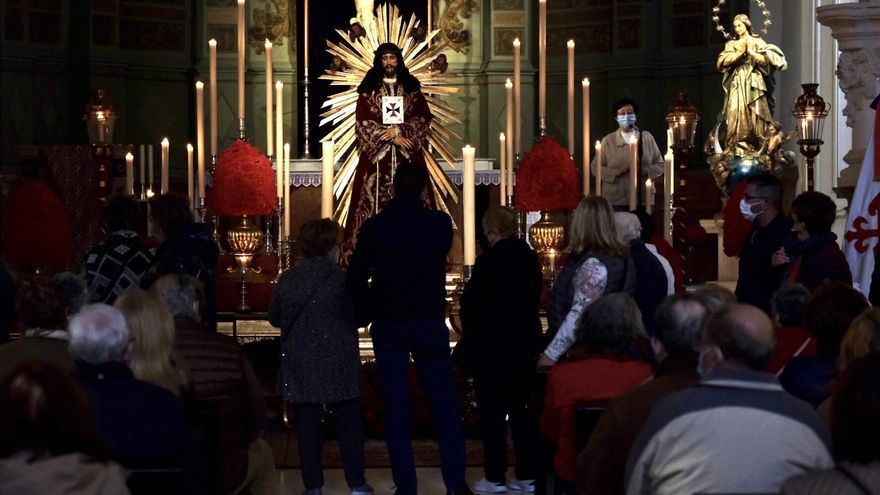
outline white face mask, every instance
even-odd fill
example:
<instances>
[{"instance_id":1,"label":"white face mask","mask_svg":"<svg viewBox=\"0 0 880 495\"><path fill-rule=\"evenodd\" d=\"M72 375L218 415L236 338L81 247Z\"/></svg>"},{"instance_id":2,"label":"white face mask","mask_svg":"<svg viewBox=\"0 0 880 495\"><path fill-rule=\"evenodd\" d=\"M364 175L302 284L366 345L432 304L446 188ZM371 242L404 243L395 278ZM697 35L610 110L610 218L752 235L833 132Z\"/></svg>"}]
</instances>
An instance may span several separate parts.
<instances>
[{"instance_id":1,"label":"white face mask","mask_svg":"<svg viewBox=\"0 0 880 495\"><path fill-rule=\"evenodd\" d=\"M739 208L742 215L748 222L753 223L758 215L766 211L766 209L758 212L754 212L751 205L744 198L740 200Z\"/></svg>"}]
</instances>

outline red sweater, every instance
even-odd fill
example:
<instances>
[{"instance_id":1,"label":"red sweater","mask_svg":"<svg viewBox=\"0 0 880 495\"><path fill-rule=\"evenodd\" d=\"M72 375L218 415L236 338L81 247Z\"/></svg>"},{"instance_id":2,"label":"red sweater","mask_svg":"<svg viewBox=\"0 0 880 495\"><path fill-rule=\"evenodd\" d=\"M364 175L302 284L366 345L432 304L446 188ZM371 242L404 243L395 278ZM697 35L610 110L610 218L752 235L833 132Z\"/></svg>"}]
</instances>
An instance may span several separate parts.
<instances>
[{"instance_id":1,"label":"red sweater","mask_svg":"<svg viewBox=\"0 0 880 495\"><path fill-rule=\"evenodd\" d=\"M776 327L776 347L766 369L770 373L777 374L782 370L788 361L795 356L812 356L816 354L817 350L816 338L812 338L810 333L807 329L798 327L783 327Z\"/></svg>"},{"instance_id":2,"label":"red sweater","mask_svg":"<svg viewBox=\"0 0 880 495\"><path fill-rule=\"evenodd\" d=\"M543 435L556 444L558 448L554 461L555 474L560 478L571 482L575 481L576 474L575 469L576 452L575 409L584 402L611 399L635 387L650 377L652 373L650 365L642 361L632 360L623 361L604 357L592 357L578 361L555 365L548 378L546 395L540 419L540 425Z\"/></svg>"}]
</instances>

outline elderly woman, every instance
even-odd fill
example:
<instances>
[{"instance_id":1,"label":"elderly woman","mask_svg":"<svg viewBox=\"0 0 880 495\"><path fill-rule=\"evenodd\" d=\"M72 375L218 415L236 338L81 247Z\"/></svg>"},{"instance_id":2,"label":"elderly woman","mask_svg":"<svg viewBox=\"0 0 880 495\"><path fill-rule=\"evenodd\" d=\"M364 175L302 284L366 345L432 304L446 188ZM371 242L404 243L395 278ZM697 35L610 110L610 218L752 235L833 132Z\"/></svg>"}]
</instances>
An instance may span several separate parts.
<instances>
[{"instance_id":1,"label":"elderly woman","mask_svg":"<svg viewBox=\"0 0 880 495\"><path fill-rule=\"evenodd\" d=\"M723 139L724 150L735 154L758 151L760 139L764 138L771 123L774 103L772 92L774 84L772 78L773 71L786 71L787 64L784 54L777 46L767 43L752 32L752 23L747 15L741 14L734 17L733 24L736 39L727 42L717 61L717 69L723 73L722 85L725 93L724 107L719 119L726 129Z\"/></svg>"},{"instance_id":2,"label":"elderly woman","mask_svg":"<svg viewBox=\"0 0 880 495\"><path fill-rule=\"evenodd\" d=\"M573 483L575 479L576 438L575 429L575 410L578 405L604 403L640 384L652 374L651 366L645 361L637 360L631 352L635 335L644 334L641 315L634 300L625 294L617 293L598 298L586 309L576 331L580 359L559 364L553 368L549 375L544 403L540 418L541 433L558 447L554 462L555 475L566 482Z\"/></svg>"},{"instance_id":3,"label":"elderly woman","mask_svg":"<svg viewBox=\"0 0 880 495\"><path fill-rule=\"evenodd\" d=\"M466 354L467 368L472 371L484 451L484 477L474 485L474 491L495 493L509 489L520 491L534 489L536 459L537 417L529 401L535 374L535 364L540 353L541 326L538 315L543 284L540 264L536 254L524 240L516 238L517 225L516 214L511 208L497 207L487 211L481 221L491 246L476 259L473 272L461 297L461 314ZM508 421L510 426L516 460L515 478L506 481Z\"/></svg>"},{"instance_id":4,"label":"elderly woman","mask_svg":"<svg viewBox=\"0 0 880 495\"><path fill-rule=\"evenodd\" d=\"M674 289L667 277L666 272L659 259L659 255L651 251L641 239L641 222L635 214L627 212L615 212L615 220L623 241L628 244L637 275L637 284L635 298L637 304L642 314L643 322L648 334L652 335L653 316L656 308L667 295L674 293Z\"/></svg>"},{"instance_id":5,"label":"elderly woman","mask_svg":"<svg viewBox=\"0 0 880 495\"><path fill-rule=\"evenodd\" d=\"M790 283L800 283L812 292L827 281L836 281L852 285L852 276L848 263L837 242L837 235L830 231L836 216L836 205L831 198L820 192L808 191L797 196L792 204L792 232L783 242L783 246L773 255L772 262L774 266L788 265L784 280Z\"/></svg>"},{"instance_id":6,"label":"elderly woman","mask_svg":"<svg viewBox=\"0 0 880 495\"><path fill-rule=\"evenodd\" d=\"M278 387L284 399L294 403L303 481L307 495L320 495L324 483L321 460L323 430L322 425L323 408L326 404L334 416L347 482L354 495L372 494L373 490L366 482L364 474L363 431L361 416L361 380L357 330L351 299L345 288L345 275L338 269L340 227L330 218L306 222L300 230L299 241L306 259L282 275L272 301L269 314L270 323L282 329L282 358Z\"/></svg>"},{"instance_id":7,"label":"elderly woman","mask_svg":"<svg viewBox=\"0 0 880 495\"><path fill-rule=\"evenodd\" d=\"M575 329L585 308L602 295L619 292L634 296L636 291L637 278L635 266L629 255L629 246L622 241L617 228L611 204L604 197L590 196L581 200L572 217L569 234L568 256L553 288L547 308L549 327L548 333L554 336L538 362L539 367L552 366L566 353L575 340Z\"/></svg>"}]
</instances>

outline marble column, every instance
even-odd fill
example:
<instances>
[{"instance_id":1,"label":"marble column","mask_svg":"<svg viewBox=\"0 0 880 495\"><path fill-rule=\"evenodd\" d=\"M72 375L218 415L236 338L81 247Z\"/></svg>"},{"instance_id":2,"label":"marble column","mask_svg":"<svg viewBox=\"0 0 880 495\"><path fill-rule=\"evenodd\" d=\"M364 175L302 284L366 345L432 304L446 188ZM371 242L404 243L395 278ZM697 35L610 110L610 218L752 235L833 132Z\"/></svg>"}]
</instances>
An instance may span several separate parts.
<instances>
[{"instance_id":1,"label":"marble column","mask_svg":"<svg viewBox=\"0 0 880 495\"><path fill-rule=\"evenodd\" d=\"M854 187L865 152L870 132L873 128L874 114L869 105L880 91L880 1L874 0L863 2L821 6L816 9L818 22L832 30L832 35L838 42L840 50L836 72L840 87L846 98L846 105L842 110L847 126L852 129L852 147L843 159L847 164L847 168L842 171L839 178L839 186L843 189ZM832 112L840 112L837 108Z\"/></svg>"}]
</instances>

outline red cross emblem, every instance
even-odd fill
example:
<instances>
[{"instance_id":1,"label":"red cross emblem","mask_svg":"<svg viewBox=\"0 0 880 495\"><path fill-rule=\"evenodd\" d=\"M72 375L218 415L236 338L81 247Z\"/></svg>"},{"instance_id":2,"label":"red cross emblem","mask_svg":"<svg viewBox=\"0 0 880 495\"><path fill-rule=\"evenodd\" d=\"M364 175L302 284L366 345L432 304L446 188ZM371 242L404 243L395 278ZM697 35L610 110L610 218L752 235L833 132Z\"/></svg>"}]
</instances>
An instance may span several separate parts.
<instances>
[{"instance_id":1,"label":"red cross emblem","mask_svg":"<svg viewBox=\"0 0 880 495\"><path fill-rule=\"evenodd\" d=\"M393 102L389 104L389 105L386 109L386 111L389 115L391 117L397 117L400 109L399 108L396 103L397 102Z\"/></svg>"},{"instance_id":2,"label":"red cross emblem","mask_svg":"<svg viewBox=\"0 0 880 495\"><path fill-rule=\"evenodd\" d=\"M862 254L866 252L868 248L868 242L873 238L880 238L880 229L874 229L866 228L869 220L863 216L859 216L854 219L852 226L853 230L849 230L845 233L844 237L847 241L854 242L854 246L857 251ZM877 194L873 199L869 205L867 211L868 216L872 216L876 217L880 211L880 194Z\"/></svg>"}]
</instances>

